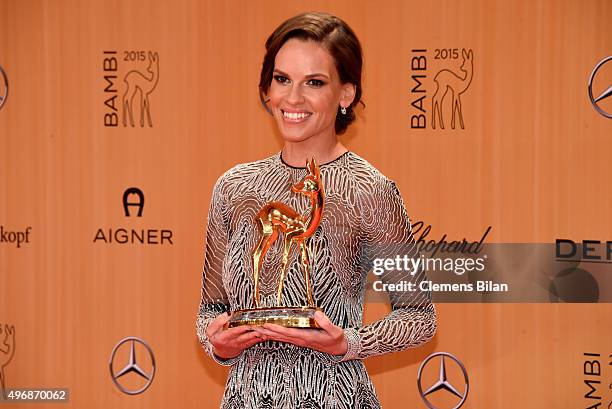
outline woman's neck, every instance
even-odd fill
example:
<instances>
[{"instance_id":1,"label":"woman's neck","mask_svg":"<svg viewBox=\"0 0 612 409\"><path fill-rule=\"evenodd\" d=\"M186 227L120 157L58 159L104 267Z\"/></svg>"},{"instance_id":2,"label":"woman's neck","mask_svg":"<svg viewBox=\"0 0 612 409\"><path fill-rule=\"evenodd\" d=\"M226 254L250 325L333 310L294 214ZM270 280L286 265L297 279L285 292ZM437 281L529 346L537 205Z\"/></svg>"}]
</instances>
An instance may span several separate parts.
<instances>
[{"instance_id":1,"label":"woman's neck","mask_svg":"<svg viewBox=\"0 0 612 409\"><path fill-rule=\"evenodd\" d=\"M282 151L282 157L284 162L291 166L298 167L303 167L306 165L306 161L314 157L318 164L324 164L332 161L344 153L349 150L335 138L328 143L306 143L309 141L295 142L285 142Z\"/></svg>"}]
</instances>

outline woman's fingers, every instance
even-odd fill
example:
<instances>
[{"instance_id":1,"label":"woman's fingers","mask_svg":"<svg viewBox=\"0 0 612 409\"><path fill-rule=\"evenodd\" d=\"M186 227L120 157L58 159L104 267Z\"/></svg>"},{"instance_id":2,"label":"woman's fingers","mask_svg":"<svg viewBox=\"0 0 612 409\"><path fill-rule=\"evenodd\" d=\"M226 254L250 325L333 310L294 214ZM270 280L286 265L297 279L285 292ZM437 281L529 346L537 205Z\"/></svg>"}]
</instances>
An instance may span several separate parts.
<instances>
[{"instance_id":1,"label":"woman's fingers","mask_svg":"<svg viewBox=\"0 0 612 409\"><path fill-rule=\"evenodd\" d=\"M322 311L316 311L314 315L314 317L318 325L324 330L331 333L332 332L337 328Z\"/></svg>"},{"instance_id":2,"label":"woman's fingers","mask_svg":"<svg viewBox=\"0 0 612 409\"><path fill-rule=\"evenodd\" d=\"M244 345L244 349L250 348L252 346L260 342L262 342L262 339L258 337L256 337L249 341L245 344Z\"/></svg>"},{"instance_id":3,"label":"woman's fingers","mask_svg":"<svg viewBox=\"0 0 612 409\"><path fill-rule=\"evenodd\" d=\"M242 326L220 331L214 339L213 344L216 351L223 351L220 353L216 354L223 357L222 353L228 356L236 356L244 350L263 340L259 334L251 328L247 326Z\"/></svg>"},{"instance_id":4,"label":"woman's fingers","mask_svg":"<svg viewBox=\"0 0 612 409\"><path fill-rule=\"evenodd\" d=\"M222 313L210 322L207 328L207 334L209 338L214 335L219 331L222 330L223 326L231 319L230 315L226 313Z\"/></svg>"},{"instance_id":5,"label":"woman's fingers","mask_svg":"<svg viewBox=\"0 0 612 409\"><path fill-rule=\"evenodd\" d=\"M302 347L306 347L324 352L336 354L338 350L346 349L344 337L343 329L333 324L323 312L316 311L314 317L320 329L303 329L293 328L267 323L262 326L255 326L245 325L224 329L225 324L230 320L229 314L222 314L210 322L207 332L215 348L225 351L230 354L236 354L264 340L271 340L289 343Z\"/></svg>"},{"instance_id":6,"label":"woman's fingers","mask_svg":"<svg viewBox=\"0 0 612 409\"><path fill-rule=\"evenodd\" d=\"M272 340L291 343L298 345L300 345L304 342L297 343L304 340L289 337L282 333L278 332L272 331L263 327L258 327L254 330L257 331L263 339L268 340Z\"/></svg>"},{"instance_id":7,"label":"woman's fingers","mask_svg":"<svg viewBox=\"0 0 612 409\"><path fill-rule=\"evenodd\" d=\"M251 340L256 338L258 339L260 338L259 334L255 331L251 330L251 331L244 333L240 335L235 338L235 341L240 344L241 343L247 342Z\"/></svg>"},{"instance_id":8,"label":"woman's fingers","mask_svg":"<svg viewBox=\"0 0 612 409\"><path fill-rule=\"evenodd\" d=\"M309 329L286 328L284 327L272 324L266 324L262 327L258 327L256 330L261 332L266 338L278 341L285 342L320 350L320 346L324 343L324 339L329 336L324 331Z\"/></svg>"},{"instance_id":9,"label":"woman's fingers","mask_svg":"<svg viewBox=\"0 0 612 409\"><path fill-rule=\"evenodd\" d=\"M221 330L215 335L219 342L224 342L226 343L243 335L244 334L252 332L252 327L246 325L242 326L234 327L223 330Z\"/></svg>"},{"instance_id":10,"label":"woman's fingers","mask_svg":"<svg viewBox=\"0 0 612 409\"><path fill-rule=\"evenodd\" d=\"M302 329L285 327L275 324L267 323L263 325L263 328L283 335L287 337L300 339L313 333L313 332L318 330Z\"/></svg>"}]
</instances>

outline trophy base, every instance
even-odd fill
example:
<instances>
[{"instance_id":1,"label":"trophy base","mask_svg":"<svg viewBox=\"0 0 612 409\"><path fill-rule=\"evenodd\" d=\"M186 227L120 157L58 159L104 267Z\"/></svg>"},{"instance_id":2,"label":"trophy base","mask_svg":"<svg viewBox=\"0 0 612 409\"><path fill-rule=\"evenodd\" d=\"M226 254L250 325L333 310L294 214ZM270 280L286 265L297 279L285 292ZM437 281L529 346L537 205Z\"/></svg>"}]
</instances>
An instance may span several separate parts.
<instances>
[{"instance_id":1,"label":"trophy base","mask_svg":"<svg viewBox=\"0 0 612 409\"><path fill-rule=\"evenodd\" d=\"M299 328L320 328L314 318L314 313L321 309L314 307L273 307L269 308L262 308L238 310L233 313L232 317L225 327L230 328L244 325L261 326L267 323L272 323L286 327Z\"/></svg>"}]
</instances>

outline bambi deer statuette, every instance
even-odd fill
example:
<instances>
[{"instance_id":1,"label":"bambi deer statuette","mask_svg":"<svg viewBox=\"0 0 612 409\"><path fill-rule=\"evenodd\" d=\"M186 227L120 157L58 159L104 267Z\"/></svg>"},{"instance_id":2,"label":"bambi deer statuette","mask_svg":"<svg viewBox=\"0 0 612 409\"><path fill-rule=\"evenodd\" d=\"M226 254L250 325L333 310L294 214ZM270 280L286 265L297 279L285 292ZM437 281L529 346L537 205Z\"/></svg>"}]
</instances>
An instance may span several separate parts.
<instances>
[{"instance_id":1,"label":"bambi deer statuette","mask_svg":"<svg viewBox=\"0 0 612 409\"><path fill-rule=\"evenodd\" d=\"M260 300L258 280L266 253L278 238L281 231L284 235L284 240L281 273L277 290L277 306L281 305L283 287L290 250L293 243L297 245L300 251L300 263L304 272L308 305L314 307L310 277L311 269L306 241L315 231L320 222L324 203L324 190L318 166L314 158L306 163L308 172L304 178L291 187L292 192L306 195L310 200L312 208L309 215L304 217L286 204L279 202L271 202L267 204L258 212L256 219L261 227L262 236L253 253L254 289L254 303L256 308L260 308Z\"/></svg>"}]
</instances>

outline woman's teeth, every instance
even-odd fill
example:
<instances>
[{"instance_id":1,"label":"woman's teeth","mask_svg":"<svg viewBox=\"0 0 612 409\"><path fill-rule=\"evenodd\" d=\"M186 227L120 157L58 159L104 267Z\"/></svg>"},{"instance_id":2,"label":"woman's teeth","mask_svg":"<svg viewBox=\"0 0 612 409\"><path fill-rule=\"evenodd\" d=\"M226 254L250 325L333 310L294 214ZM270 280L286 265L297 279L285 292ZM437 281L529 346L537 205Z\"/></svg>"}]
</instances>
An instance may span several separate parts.
<instances>
[{"instance_id":1,"label":"woman's teeth","mask_svg":"<svg viewBox=\"0 0 612 409\"><path fill-rule=\"evenodd\" d=\"M298 113L294 113L286 112L283 111L283 115L285 118L297 120L295 119L302 119L307 117L311 114L309 113L302 112Z\"/></svg>"}]
</instances>

